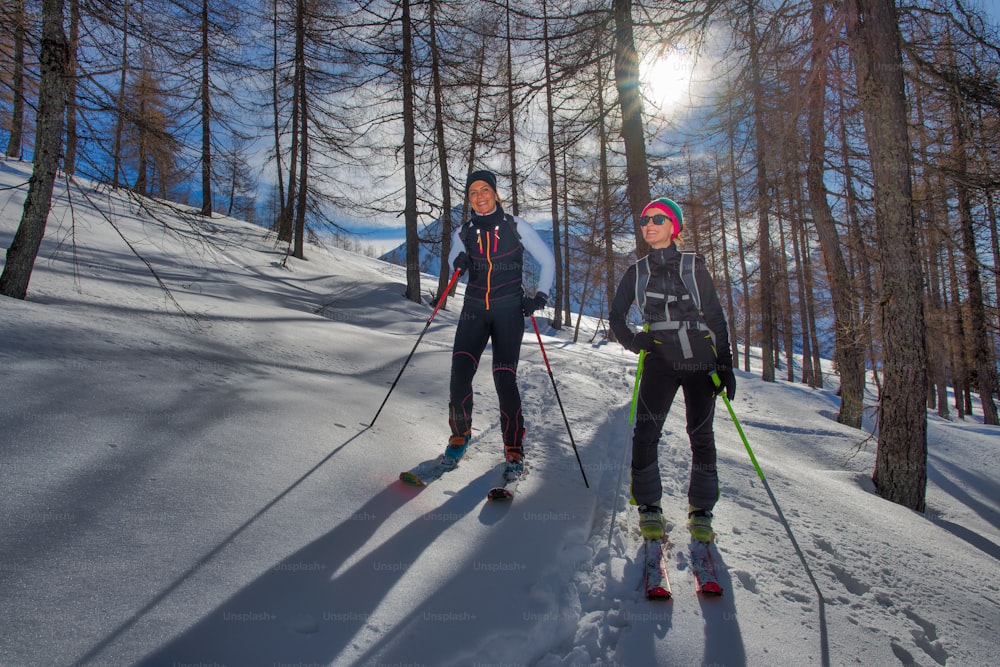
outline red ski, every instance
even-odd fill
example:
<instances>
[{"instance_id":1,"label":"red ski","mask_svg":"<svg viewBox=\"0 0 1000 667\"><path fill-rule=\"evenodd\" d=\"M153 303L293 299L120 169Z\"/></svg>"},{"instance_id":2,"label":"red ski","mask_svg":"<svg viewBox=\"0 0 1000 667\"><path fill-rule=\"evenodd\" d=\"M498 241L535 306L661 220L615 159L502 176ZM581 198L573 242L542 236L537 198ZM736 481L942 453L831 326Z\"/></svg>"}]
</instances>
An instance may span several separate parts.
<instances>
[{"instance_id":1,"label":"red ski","mask_svg":"<svg viewBox=\"0 0 1000 667\"><path fill-rule=\"evenodd\" d=\"M691 567L695 580L697 592L705 596L723 596L723 589L719 583L712 551L712 544L692 539L690 549L690 557Z\"/></svg>"},{"instance_id":2,"label":"red ski","mask_svg":"<svg viewBox=\"0 0 1000 667\"><path fill-rule=\"evenodd\" d=\"M527 476L527 467L521 462L504 463L504 468L500 485L490 489L487 495L488 500L495 501L511 500L514 496L521 480Z\"/></svg>"},{"instance_id":3,"label":"red ski","mask_svg":"<svg viewBox=\"0 0 1000 667\"><path fill-rule=\"evenodd\" d=\"M661 540L644 540L643 554L644 562L644 580L645 594L648 599L670 600L672 596L670 584L667 573L668 542L665 538Z\"/></svg>"}]
</instances>

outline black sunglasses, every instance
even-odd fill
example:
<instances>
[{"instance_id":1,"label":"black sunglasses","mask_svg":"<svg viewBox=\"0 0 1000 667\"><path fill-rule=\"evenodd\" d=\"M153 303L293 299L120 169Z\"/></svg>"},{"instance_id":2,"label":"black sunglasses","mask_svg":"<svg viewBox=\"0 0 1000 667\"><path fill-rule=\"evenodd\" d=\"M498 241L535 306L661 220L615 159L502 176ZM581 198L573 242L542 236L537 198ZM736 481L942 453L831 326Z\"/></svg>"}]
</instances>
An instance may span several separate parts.
<instances>
[{"instance_id":1,"label":"black sunglasses","mask_svg":"<svg viewBox=\"0 0 1000 667\"><path fill-rule=\"evenodd\" d=\"M648 216L644 216L639 219L639 223L640 227L645 227L651 222L656 225L664 225L669 218L665 215L660 215Z\"/></svg>"}]
</instances>

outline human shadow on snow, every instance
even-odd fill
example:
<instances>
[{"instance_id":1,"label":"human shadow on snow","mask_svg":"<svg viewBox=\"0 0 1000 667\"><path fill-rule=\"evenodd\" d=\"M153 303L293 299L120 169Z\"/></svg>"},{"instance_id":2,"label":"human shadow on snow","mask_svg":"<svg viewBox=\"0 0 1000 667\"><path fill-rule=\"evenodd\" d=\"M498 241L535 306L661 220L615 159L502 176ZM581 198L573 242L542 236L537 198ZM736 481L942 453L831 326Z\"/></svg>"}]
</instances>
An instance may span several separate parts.
<instances>
[{"instance_id":1,"label":"human shadow on snow","mask_svg":"<svg viewBox=\"0 0 1000 667\"><path fill-rule=\"evenodd\" d=\"M86 664L95 660L106 649L130 631L138 623L181 587L198 572L204 568L243 533L283 499L298 487L337 454L369 430L366 427L339 445L234 530L213 548L195 562L191 566L129 618L125 620L98 642L75 663ZM363 515L383 518L391 514L384 511L388 508L381 506L382 514L372 513ZM374 504L388 494L387 490L368 503ZM393 510L404 502L406 497L399 497ZM377 525L371 527L372 522L364 522L373 533ZM148 664L162 664L156 661ZM351 527L352 521L345 522Z\"/></svg>"},{"instance_id":2,"label":"human shadow on snow","mask_svg":"<svg viewBox=\"0 0 1000 667\"><path fill-rule=\"evenodd\" d=\"M349 647L359 633L367 629L383 601L425 551L451 525L451 521L430 520L440 515L457 519L471 512L480 503L480 496L461 492L393 535L366 554L364 548L383 522L416 495L417 491L398 481L384 489L331 531L274 565L177 637L139 661L142 665L213 664L269 665L293 662L328 664Z\"/></svg>"},{"instance_id":3,"label":"human shadow on snow","mask_svg":"<svg viewBox=\"0 0 1000 667\"><path fill-rule=\"evenodd\" d=\"M735 603L735 592L728 567L718 549L713 546L711 550L719 583L723 590L723 596L698 596L704 621L704 654L701 665L745 665L747 660Z\"/></svg>"}]
</instances>

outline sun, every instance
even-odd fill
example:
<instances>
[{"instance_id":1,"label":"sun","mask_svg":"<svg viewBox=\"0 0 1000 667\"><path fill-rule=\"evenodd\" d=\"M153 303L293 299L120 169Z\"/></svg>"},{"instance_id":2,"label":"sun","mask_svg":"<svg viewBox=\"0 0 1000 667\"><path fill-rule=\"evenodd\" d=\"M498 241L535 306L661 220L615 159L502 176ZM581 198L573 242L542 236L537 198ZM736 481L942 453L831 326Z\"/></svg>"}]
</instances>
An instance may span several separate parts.
<instances>
[{"instance_id":1,"label":"sun","mask_svg":"<svg viewBox=\"0 0 1000 667\"><path fill-rule=\"evenodd\" d=\"M691 80L695 63L689 52L681 46L662 51L656 51L645 58L640 64L640 77L646 98L660 111L666 111L689 101Z\"/></svg>"}]
</instances>

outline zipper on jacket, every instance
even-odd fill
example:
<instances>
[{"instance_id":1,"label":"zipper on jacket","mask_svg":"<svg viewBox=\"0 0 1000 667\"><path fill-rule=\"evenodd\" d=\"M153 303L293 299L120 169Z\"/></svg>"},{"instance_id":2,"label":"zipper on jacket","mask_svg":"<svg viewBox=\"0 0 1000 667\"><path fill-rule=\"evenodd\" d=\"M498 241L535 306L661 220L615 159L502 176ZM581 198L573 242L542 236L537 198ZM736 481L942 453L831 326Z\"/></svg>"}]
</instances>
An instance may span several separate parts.
<instances>
[{"instance_id":1,"label":"zipper on jacket","mask_svg":"<svg viewBox=\"0 0 1000 667\"><path fill-rule=\"evenodd\" d=\"M493 268L492 257L490 253L488 233L487 232L486 256L488 267L485 300L485 306L486 310L490 310L490 303L491 281ZM496 242L494 239L494 245Z\"/></svg>"}]
</instances>

